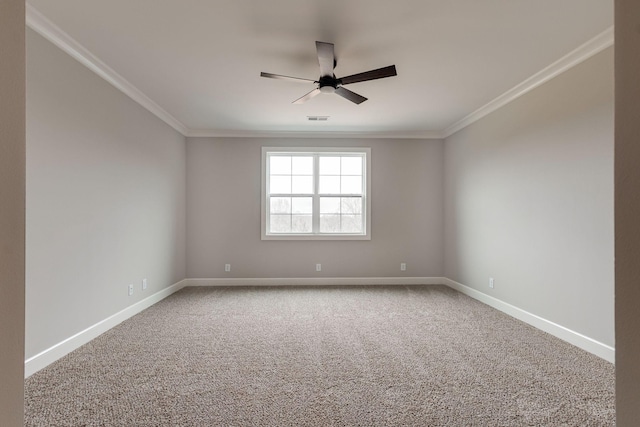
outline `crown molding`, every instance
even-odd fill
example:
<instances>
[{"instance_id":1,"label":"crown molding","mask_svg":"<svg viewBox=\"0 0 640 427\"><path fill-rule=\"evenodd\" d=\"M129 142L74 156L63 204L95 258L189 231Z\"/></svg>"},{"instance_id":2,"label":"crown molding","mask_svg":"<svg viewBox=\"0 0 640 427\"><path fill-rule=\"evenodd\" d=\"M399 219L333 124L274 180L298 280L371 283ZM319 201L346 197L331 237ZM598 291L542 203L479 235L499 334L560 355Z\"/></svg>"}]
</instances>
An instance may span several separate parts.
<instances>
[{"instance_id":1,"label":"crown molding","mask_svg":"<svg viewBox=\"0 0 640 427\"><path fill-rule=\"evenodd\" d=\"M102 78L122 92L180 133L186 136L188 129L185 125L157 104L136 87L102 61L52 22L30 4L26 2L26 25L48 40Z\"/></svg>"},{"instance_id":2,"label":"crown molding","mask_svg":"<svg viewBox=\"0 0 640 427\"><path fill-rule=\"evenodd\" d=\"M473 112L460 120L454 123L442 131L442 137L446 138L484 117L564 72L586 60L614 44L614 27L612 26L606 30L580 46L519 84Z\"/></svg>"},{"instance_id":3,"label":"crown molding","mask_svg":"<svg viewBox=\"0 0 640 427\"><path fill-rule=\"evenodd\" d=\"M612 26L603 32L483 106L444 129L435 131L357 132L331 131L270 131L191 129L169 113L66 33L58 27L30 4L26 3L26 25L38 33L102 78L180 133L185 137L290 138L362 138L415 139L444 139L475 122L605 49L614 44L614 27Z\"/></svg>"},{"instance_id":4,"label":"crown molding","mask_svg":"<svg viewBox=\"0 0 640 427\"><path fill-rule=\"evenodd\" d=\"M436 131L400 132L361 132L303 131L258 131L240 130L190 129L156 103L141 91L56 25L30 4L26 2L26 25L75 59L163 121L186 137L242 137L283 138L387 138L410 139L443 139L442 132Z\"/></svg>"},{"instance_id":5,"label":"crown molding","mask_svg":"<svg viewBox=\"0 0 640 427\"><path fill-rule=\"evenodd\" d=\"M342 138L357 139L361 138L390 139L444 139L443 133L439 131L396 132L355 132L333 131L258 131L232 130L214 130L203 129L199 130L189 130L186 137L216 137L239 138L324 138L333 139Z\"/></svg>"}]
</instances>

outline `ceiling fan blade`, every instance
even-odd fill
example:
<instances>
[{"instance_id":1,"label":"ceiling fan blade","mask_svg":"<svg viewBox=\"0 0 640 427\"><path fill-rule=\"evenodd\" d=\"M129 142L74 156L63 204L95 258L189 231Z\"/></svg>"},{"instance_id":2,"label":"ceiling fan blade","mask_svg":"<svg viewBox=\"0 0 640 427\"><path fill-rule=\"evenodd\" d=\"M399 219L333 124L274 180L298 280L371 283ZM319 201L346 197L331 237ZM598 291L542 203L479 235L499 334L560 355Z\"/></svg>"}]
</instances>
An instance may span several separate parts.
<instances>
[{"instance_id":1,"label":"ceiling fan blade","mask_svg":"<svg viewBox=\"0 0 640 427\"><path fill-rule=\"evenodd\" d=\"M316 41L316 45L319 65L321 73L321 77L326 76L332 77L334 74L333 72L335 64L334 48L334 44Z\"/></svg>"},{"instance_id":2,"label":"ceiling fan blade","mask_svg":"<svg viewBox=\"0 0 640 427\"><path fill-rule=\"evenodd\" d=\"M320 89L316 88L303 96L300 98L292 102L294 104L301 104L314 97L321 93Z\"/></svg>"},{"instance_id":3,"label":"ceiling fan blade","mask_svg":"<svg viewBox=\"0 0 640 427\"><path fill-rule=\"evenodd\" d=\"M364 97L343 87L338 87L335 91L334 93L347 99L355 103L356 104L360 104L368 99Z\"/></svg>"},{"instance_id":4,"label":"ceiling fan blade","mask_svg":"<svg viewBox=\"0 0 640 427\"><path fill-rule=\"evenodd\" d=\"M395 65L391 65L386 67L352 75L339 79L342 85L349 84L371 80L389 77L397 75Z\"/></svg>"},{"instance_id":5,"label":"ceiling fan blade","mask_svg":"<svg viewBox=\"0 0 640 427\"><path fill-rule=\"evenodd\" d=\"M260 76L263 77L277 79L294 81L301 82L315 82L314 80L287 76L262 72L261 72Z\"/></svg>"}]
</instances>

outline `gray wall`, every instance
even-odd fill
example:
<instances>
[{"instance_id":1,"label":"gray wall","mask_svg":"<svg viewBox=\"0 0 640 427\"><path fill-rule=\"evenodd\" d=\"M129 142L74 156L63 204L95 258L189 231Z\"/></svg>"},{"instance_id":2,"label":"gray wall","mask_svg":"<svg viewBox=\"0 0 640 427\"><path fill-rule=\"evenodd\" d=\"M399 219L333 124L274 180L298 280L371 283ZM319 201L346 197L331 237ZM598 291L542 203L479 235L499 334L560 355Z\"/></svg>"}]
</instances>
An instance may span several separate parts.
<instances>
[{"instance_id":1,"label":"gray wall","mask_svg":"<svg viewBox=\"0 0 640 427\"><path fill-rule=\"evenodd\" d=\"M25 53L24 0L0 0L0 208L0 425L8 427L23 426L24 333L24 269L25 139Z\"/></svg>"},{"instance_id":2,"label":"gray wall","mask_svg":"<svg viewBox=\"0 0 640 427\"><path fill-rule=\"evenodd\" d=\"M443 236L442 183L443 145L441 140L407 140L359 139L347 140L297 139L187 138L187 209L188 219L187 276L193 278L252 277L362 277L441 276L443 272L442 242ZM371 241L260 241L261 146L345 146L366 146L372 148L372 237ZM232 272L224 273L224 263L232 264ZM400 262L407 262L407 272L400 272ZM315 263L322 263L322 272L315 273Z\"/></svg>"},{"instance_id":3,"label":"gray wall","mask_svg":"<svg viewBox=\"0 0 640 427\"><path fill-rule=\"evenodd\" d=\"M449 278L608 345L614 345L613 194L613 49L610 48L446 139L445 144L445 275ZM488 288L489 277L495 278L495 289Z\"/></svg>"},{"instance_id":4,"label":"gray wall","mask_svg":"<svg viewBox=\"0 0 640 427\"><path fill-rule=\"evenodd\" d=\"M26 356L30 357L185 277L185 207L186 157L185 138L126 96L37 34L29 30L27 34L27 119ZM142 278L148 278L149 286L145 292L140 291ZM135 284L135 293L130 298L126 292L129 283Z\"/></svg>"},{"instance_id":5,"label":"gray wall","mask_svg":"<svg viewBox=\"0 0 640 427\"><path fill-rule=\"evenodd\" d=\"M636 426L640 417L640 325L640 131L640 43L640 3L636 0L616 0L615 39L616 118L615 123L615 179L616 245L615 249L616 265L616 398L617 422L618 427Z\"/></svg>"}]
</instances>

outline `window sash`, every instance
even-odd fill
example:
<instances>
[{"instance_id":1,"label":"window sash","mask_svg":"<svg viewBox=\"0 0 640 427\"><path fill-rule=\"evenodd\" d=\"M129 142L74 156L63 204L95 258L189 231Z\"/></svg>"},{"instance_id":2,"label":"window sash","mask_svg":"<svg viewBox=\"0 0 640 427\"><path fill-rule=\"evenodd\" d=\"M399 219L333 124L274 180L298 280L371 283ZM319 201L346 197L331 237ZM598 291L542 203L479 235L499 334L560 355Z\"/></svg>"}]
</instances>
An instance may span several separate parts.
<instances>
[{"instance_id":1,"label":"window sash","mask_svg":"<svg viewBox=\"0 0 640 427\"><path fill-rule=\"evenodd\" d=\"M301 194L297 195L285 194L272 194L267 196L267 234L272 235L286 234L287 235L302 235L306 234L313 235L362 235L365 231L365 220L366 216L365 197L361 195L352 194L346 195L317 195ZM288 216L292 217L299 216L311 216L312 222L312 229L308 232L284 231L271 231L271 216ZM341 222L345 217L361 216L361 231L322 231L321 222L322 217L333 215L340 217ZM294 212L292 206L295 198L312 198L312 209L311 213L301 212ZM291 205L288 212L272 212L271 205L271 199L275 198L287 198L291 199ZM335 213L325 213L321 212L321 203L320 199L325 199L334 198L339 199L340 211ZM342 199L360 199L360 208L358 212L351 212L345 213L342 209Z\"/></svg>"}]
</instances>

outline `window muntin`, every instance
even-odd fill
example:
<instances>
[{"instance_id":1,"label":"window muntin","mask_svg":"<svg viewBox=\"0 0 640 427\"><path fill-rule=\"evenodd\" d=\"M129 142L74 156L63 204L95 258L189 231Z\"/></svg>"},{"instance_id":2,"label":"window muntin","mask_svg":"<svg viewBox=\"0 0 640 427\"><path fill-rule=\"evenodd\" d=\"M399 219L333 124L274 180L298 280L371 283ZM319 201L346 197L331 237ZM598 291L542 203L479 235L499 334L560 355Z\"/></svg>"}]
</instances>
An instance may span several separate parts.
<instances>
[{"instance_id":1,"label":"window muntin","mask_svg":"<svg viewBox=\"0 0 640 427\"><path fill-rule=\"evenodd\" d=\"M370 182L367 175L370 158L370 149L317 148L313 149L285 148L273 148L263 147L263 168L262 239L370 239L370 227L367 215L370 211L370 203L367 195Z\"/></svg>"}]
</instances>

